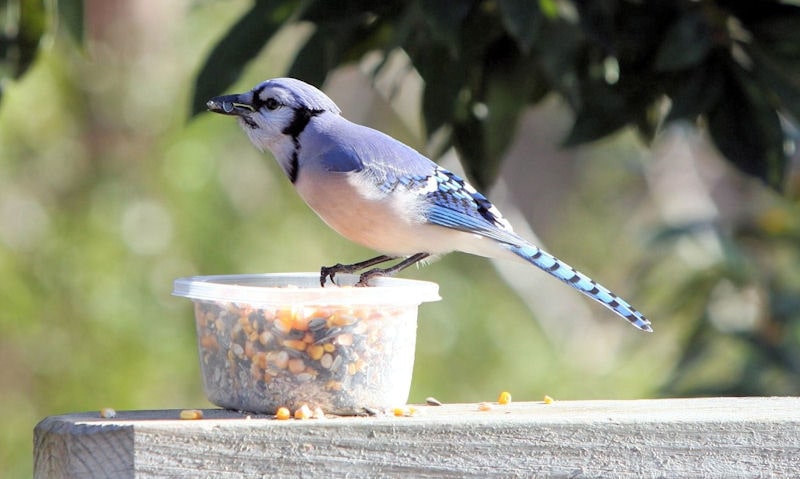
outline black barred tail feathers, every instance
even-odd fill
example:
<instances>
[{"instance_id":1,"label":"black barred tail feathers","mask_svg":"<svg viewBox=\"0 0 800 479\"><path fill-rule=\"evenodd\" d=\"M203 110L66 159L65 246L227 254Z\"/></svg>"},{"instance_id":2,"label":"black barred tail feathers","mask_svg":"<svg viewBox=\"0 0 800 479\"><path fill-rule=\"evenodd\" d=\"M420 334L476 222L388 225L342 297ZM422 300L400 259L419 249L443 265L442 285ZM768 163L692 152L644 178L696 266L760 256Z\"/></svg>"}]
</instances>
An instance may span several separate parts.
<instances>
[{"instance_id":1,"label":"black barred tail feathers","mask_svg":"<svg viewBox=\"0 0 800 479\"><path fill-rule=\"evenodd\" d=\"M510 251L571 286L587 296L600 303L620 316L642 331L652 332L651 324L648 319L623 299L574 268L537 247L532 245L524 245L520 246L506 245Z\"/></svg>"}]
</instances>

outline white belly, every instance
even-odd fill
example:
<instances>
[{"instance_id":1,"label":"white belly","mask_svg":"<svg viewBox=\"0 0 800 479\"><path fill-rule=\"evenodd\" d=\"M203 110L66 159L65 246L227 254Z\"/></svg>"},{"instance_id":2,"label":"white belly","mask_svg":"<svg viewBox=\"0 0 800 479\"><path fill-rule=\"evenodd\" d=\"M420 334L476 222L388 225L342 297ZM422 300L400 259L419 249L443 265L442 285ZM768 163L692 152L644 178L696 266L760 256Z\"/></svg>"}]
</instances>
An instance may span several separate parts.
<instances>
[{"instance_id":1,"label":"white belly","mask_svg":"<svg viewBox=\"0 0 800 479\"><path fill-rule=\"evenodd\" d=\"M295 186L300 195L325 223L347 239L382 253L393 256L407 256L422 252L437 255L458 251L489 257L502 257L518 259L491 239L475 234L426 223L420 211L420 206L411 194L405 196L394 194L384 198L368 197L348 173L325 173L324 178L313 178L313 172L306 171L299 176Z\"/></svg>"}]
</instances>

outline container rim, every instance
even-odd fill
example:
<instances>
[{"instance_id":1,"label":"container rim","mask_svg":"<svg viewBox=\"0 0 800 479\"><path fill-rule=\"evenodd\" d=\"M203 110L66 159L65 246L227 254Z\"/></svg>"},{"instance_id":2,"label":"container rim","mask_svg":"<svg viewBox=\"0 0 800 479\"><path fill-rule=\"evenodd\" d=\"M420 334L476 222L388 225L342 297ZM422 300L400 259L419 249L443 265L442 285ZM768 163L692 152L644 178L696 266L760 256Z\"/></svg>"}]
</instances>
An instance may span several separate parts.
<instances>
[{"instance_id":1,"label":"container rim","mask_svg":"<svg viewBox=\"0 0 800 479\"><path fill-rule=\"evenodd\" d=\"M363 287L352 287L358 280L358 275L348 274L336 274L337 286L328 282L324 288L319 285L320 274L316 272L295 272L293 273L277 273L218 275L183 277L174 280L172 295L188 298L194 300L227 302L282 306L287 304L304 305L418 305L424 302L431 302L440 300L438 284L426 281L380 277L370 281L375 286Z\"/></svg>"}]
</instances>

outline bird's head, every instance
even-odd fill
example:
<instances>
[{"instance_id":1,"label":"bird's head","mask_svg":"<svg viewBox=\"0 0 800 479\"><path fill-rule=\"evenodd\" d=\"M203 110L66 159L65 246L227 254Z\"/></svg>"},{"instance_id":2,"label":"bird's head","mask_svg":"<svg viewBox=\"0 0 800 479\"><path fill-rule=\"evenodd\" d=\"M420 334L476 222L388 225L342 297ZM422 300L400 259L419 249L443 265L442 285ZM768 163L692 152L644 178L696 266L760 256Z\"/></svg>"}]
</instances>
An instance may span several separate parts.
<instances>
[{"instance_id":1,"label":"bird's head","mask_svg":"<svg viewBox=\"0 0 800 479\"><path fill-rule=\"evenodd\" d=\"M262 82L251 90L244 93L220 96L213 98L207 102L208 111L238 117L239 123L255 146L261 150L268 149L276 153L286 144L296 142L299 135L314 116L327 112L339 115L341 111L332 100L320 90L299 80L290 78L277 78Z\"/></svg>"}]
</instances>

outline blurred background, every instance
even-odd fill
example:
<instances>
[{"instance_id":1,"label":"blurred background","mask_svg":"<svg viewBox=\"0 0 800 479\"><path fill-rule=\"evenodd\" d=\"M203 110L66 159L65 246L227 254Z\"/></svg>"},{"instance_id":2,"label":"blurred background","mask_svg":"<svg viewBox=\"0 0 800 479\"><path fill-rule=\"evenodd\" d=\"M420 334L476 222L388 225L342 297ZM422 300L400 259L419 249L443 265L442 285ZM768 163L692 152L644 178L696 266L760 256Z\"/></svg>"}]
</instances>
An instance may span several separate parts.
<instances>
[{"instance_id":1,"label":"blurred background","mask_svg":"<svg viewBox=\"0 0 800 479\"><path fill-rule=\"evenodd\" d=\"M81 42L59 29L42 37L37 56L24 76L3 81L0 103L0 468L13 478L31 476L33 426L45 416L110 407L117 409L209 408L201 388L191 303L170 295L174 278L191 275L307 271L338 262L355 262L374 254L335 235L303 204L270 155L256 152L234 120L206 113L190 116L196 80L214 46L254 3L243 0L210 1L86 0ZM455 254L401 276L438 282L442 301L421 306L411 403L433 396L444 402L492 401L505 389L517 400L621 399L707 395L800 395L800 218L795 187L797 154L788 140L798 137L789 118L783 118L787 132L786 188L780 192L732 167L695 123L677 121L664 125L647 143L630 127L578 146L561 146L575 122L575 108L552 91L521 111L487 192L520 232L629 300L652 320L655 334L643 334L535 268ZM323 86L349 119L380 129L431 155L440 151L441 139L427 137L422 111L425 81L397 51L378 76L372 75L382 56L368 53L331 70ZM228 90L244 91L264 79L285 75L313 28L298 21L283 28L249 60ZM464 173L455 150L447 148L439 162ZM15 2L0 2L9 19Z\"/></svg>"}]
</instances>

